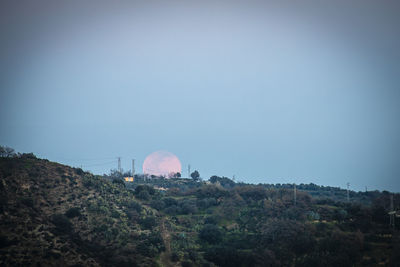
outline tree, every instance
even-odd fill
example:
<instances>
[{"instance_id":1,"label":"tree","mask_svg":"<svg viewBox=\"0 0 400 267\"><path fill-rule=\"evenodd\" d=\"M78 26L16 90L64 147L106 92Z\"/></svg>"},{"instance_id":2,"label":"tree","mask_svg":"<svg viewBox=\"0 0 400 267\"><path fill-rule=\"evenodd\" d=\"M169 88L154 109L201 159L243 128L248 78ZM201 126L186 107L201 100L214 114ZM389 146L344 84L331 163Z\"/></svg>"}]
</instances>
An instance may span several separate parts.
<instances>
[{"instance_id":1,"label":"tree","mask_svg":"<svg viewBox=\"0 0 400 267\"><path fill-rule=\"evenodd\" d=\"M73 218L76 217L81 216L80 209L76 207L73 207L66 211L65 216L69 218Z\"/></svg>"},{"instance_id":2,"label":"tree","mask_svg":"<svg viewBox=\"0 0 400 267\"><path fill-rule=\"evenodd\" d=\"M198 171L196 169L195 171L191 173L191 178L195 181L199 181L200 175Z\"/></svg>"},{"instance_id":3,"label":"tree","mask_svg":"<svg viewBox=\"0 0 400 267\"><path fill-rule=\"evenodd\" d=\"M141 199L142 200L149 200L151 198L149 192L144 190L142 192L141 190L139 194L137 194L137 198Z\"/></svg>"},{"instance_id":4,"label":"tree","mask_svg":"<svg viewBox=\"0 0 400 267\"><path fill-rule=\"evenodd\" d=\"M73 226L72 224L66 216L62 214L56 214L52 216L52 221L55 226L58 233L68 233L72 231Z\"/></svg>"},{"instance_id":5,"label":"tree","mask_svg":"<svg viewBox=\"0 0 400 267\"><path fill-rule=\"evenodd\" d=\"M6 147L0 146L0 157L12 157L16 156L16 154L14 150L15 149L9 148L11 147Z\"/></svg>"},{"instance_id":6,"label":"tree","mask_svg":"<svg viewBox=\"0 0 400 267\"><path fill-rule=\"evenodd\" d=\"M215 244L221 242L222 238L222 233L218 226L210 224L207 224L200 230L199 235L200 239L206 241L211 244Z\"/></svg>"},{"instance_id":7,"label":"tree","mask_svg":"<svg viewBox=\"0 0 400 267\"><path fill-rule=\"evenodd\" d=\"M235 182L232 180L226 177L221 177L214 175L215 176L211 176L209 180L211 183L215 183L219 182L221 186L225 187L226 188L230 188L235 186Z\"/></svg>"},{"instance_id":8,"label":"tree","mask_svg":"<svg viewBox=\"0 0 400 267\"><path fill-rule=\"evenodd\" d=\"M181 177L181 173L179 172L175 172L177 173L173 172L169 174L168 177L171 178L180 178Z\"/></svg>"}]
</instances>

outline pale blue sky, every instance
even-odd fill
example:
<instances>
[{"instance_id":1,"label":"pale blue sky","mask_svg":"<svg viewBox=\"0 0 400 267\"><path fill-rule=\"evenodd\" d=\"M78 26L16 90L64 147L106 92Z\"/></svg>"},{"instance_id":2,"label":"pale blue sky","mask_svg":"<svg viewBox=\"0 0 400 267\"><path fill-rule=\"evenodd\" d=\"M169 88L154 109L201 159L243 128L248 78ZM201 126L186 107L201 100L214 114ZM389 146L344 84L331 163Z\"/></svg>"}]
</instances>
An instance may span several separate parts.
<instances>
[{"instance_id":1,"label":"pale blue sky","mask_svg":"<svg viewBox=\"0 0 400 267\"><path fill-rule=\"evenodd\" d=\"M313 183L344 187L348 181L355 190L374 189L400 191L400 92L399 88L400 72L400 6L394 2L342 1L322 4L318 2L274 4L263 1L136 1L105 3L73 2L63 3L20 1L3 1L0 5L1 38L0 51L0 119L1 123L0 144L10 146L21 152L33 152L42 157L101 173L116 167L116 157L121 156L123 169L130 169L131 158L136 158L138 171L145 157L156 150L166 150L178 155L184 167L184 175L189 162L206 179L215 174L255 183Z\"/></svg>"}]
</instances>

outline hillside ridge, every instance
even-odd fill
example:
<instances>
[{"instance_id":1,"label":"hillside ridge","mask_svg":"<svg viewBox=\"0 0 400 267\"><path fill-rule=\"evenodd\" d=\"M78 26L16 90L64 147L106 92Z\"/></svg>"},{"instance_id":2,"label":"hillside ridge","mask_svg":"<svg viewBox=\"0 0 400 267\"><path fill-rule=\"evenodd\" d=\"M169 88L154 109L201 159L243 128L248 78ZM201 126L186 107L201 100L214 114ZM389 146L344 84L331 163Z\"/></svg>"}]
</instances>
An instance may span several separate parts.
<instances>
[{"instance_id":1,"label":"hillside ridge","mask_svg":"<svg viewBox=\"0 0 400 267\"><path fill-rule=\"evenodd\" d=\"M399 249L399 227L391 228L388 224L389 192L354 193L351 204L341 201L341 195L337 198L314 194L305 187L297 193L297 203L293 202L293 191L285 186L255 185L234 182L224 177L211 177L209 182L194 181L189 179L161 179L141 180L139 176L134 183L125 183L117 177L98 176L81 170L43 159L37 159L33 154L23 154L16 157L0 157L0 195L0 265L7 266L215 266L349 266L394 265L400 258L395 252ZM395 203L399 203L400 194L394 194ZM154 189L165 186L166 192Z\"/></svg>"}]
</instances>

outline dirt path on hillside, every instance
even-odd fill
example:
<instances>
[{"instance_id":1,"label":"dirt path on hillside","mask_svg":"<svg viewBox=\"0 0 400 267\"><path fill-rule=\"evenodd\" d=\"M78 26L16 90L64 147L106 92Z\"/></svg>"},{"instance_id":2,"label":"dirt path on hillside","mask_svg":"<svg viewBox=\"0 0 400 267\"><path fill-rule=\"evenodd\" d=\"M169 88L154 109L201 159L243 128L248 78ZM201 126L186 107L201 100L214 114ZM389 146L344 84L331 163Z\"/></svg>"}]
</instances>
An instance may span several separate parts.
<instances>
[{"instance_id":1,"label":"dirt path on hillside","mask_svg":"<svg viewBox=\"0 0 400 267\"><path fill-rule=\"evenodd\" d=\"M163 239L165 247L165 251L160 254L160 259L162 266L167 267L172 267L174 266L170 260L171 256L171 237L168 231L165 226L165 219L163 219L161 223L160 228L161 235Z\"/></svg>"}]
</instances>

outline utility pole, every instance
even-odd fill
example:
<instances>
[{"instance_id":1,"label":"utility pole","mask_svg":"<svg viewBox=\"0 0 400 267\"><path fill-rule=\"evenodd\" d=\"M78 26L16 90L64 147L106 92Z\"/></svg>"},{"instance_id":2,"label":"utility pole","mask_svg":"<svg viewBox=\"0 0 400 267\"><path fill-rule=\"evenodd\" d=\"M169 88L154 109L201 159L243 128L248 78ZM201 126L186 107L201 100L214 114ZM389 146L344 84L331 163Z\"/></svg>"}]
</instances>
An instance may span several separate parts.
<instances>
[{"instance_id":1,"label":"utility pole","mask_svg":"<svg viewBox=\"0 0 400 267\"><path fill-rule=\"evenodd\" d=\"M292 184L294 185L294 204L296 207L297 201L297 193L296 184Z\"/></svg>"},{"instance_id":2,"label":"utility pole","mask_svg":"<svg viewBox=\"0 0 400 267\"><path fill-rule=\"evenodd\" d=\"M136 160L132 159L132 169L131 172L133 178L135 173L134 163L135 161Z\"/></svg>"},{"instance_id":3,"label":"utility pole","mask_svg":"<svg viewBox=\"0 0 400 267\"><path fill-rule=\"evenodd\" d=\"M121 157L118 157L118 171L121 175Z\"/></svg>"},{"instance_id":4,"label":"utility pole","mask_svg":"<svg viewBox=\"0 0 400 267\"><path fill-rule=\"evenodd\" d=\"M347 186L347 202L349 202L349 188L350 184L348 181Z\"/></svg>"},{"instance_id":5,"label":"utility pole","mask_svg":"<svg viewBox=\"0 0 400 267\"><path fill-rule=\"evenodd\" d=\"M396 212L394 210L393 199L393 195L390 195L390 213L389 211L390 219L390 227L391 225L394 229L395 227L395 216Z\"/></svg>"},{"instance_id":6,"label":"utility pole","mask_svg":"<svg viewBox=\"0 0 400 267\"><path fill-rule=\"evenodd\" d=\"M190 176L191 172L191 167L189 163L188 168L188 178L192 177Z\"/></svg>"}]
</instances>

